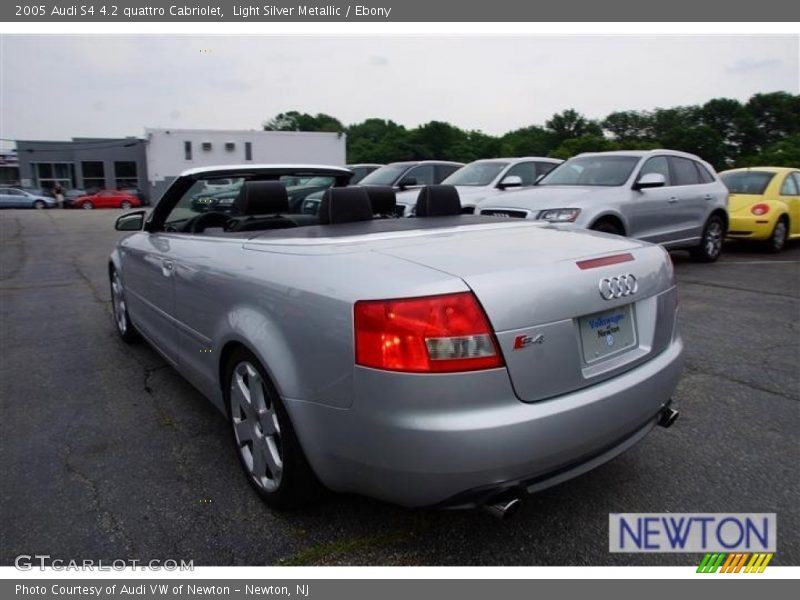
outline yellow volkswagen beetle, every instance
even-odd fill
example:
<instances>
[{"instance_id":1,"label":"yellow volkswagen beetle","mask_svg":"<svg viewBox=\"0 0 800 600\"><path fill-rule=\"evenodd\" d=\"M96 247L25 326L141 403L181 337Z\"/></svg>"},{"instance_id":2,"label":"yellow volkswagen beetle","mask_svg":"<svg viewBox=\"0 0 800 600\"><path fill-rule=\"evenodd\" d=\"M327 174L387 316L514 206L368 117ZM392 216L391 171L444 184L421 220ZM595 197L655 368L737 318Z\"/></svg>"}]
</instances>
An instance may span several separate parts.
<instances>
[{"instance_id":1,"label":"yellow volkswagen beetle","mask_svg":"<svg viewBox=\"0 0 800 600\"><path fill-rule=\"evenodd\" d=\"M727 235L728 239L742 239L763 241L770 252L778 252L782 250L787 240L800 238L800 170L794 168L772 167L751 167L726 171L719 174L730 193L728 202L729 224Z\"/></svg>"}]
</instances>

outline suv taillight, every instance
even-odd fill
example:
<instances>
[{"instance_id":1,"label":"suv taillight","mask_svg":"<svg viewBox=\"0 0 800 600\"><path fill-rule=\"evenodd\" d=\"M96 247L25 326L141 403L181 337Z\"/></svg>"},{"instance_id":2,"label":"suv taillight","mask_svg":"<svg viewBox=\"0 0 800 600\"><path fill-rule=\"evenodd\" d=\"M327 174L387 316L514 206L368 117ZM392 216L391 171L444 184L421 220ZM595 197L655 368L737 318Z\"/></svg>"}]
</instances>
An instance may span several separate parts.
<instances>
[{"instance_id":1,"label":"suv taillight","mask_svg":"<svg viewBox=\"0 0 800 600\"><path fill-rule=\"evenodd\" d=\"M356 302L354 309L355 346L356 364L383 370L424 373L461 372L502 367L504 363L496 340L486 316L474 295L469 292L416 298Z\"/></svg>"}]
</instances>

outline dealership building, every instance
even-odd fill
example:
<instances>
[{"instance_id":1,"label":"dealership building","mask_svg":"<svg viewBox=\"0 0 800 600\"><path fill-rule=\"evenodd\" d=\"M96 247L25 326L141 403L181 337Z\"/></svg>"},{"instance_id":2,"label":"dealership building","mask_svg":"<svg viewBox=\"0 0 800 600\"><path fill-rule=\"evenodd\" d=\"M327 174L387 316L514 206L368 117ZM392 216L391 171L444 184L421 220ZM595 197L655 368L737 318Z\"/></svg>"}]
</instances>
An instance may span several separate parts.
<instances>
[{"instance_id":1,"label":"dealership building","mask_svg":"<svg viewBox=\"0 0 800 600\"><path fill-rule=\"evenodd\" d=\"M101 189L137 188L154 201L181 172L194 167L233 164L286 163L344 165L346 157L346 137L344 133L234 130L174 129L147 128L144 138L74 138L69 141L42 141L16 140L16 147L20 184L25 187L50 188L57 183L66 189L81 189L91 192Z\"/></svg>"},{"instance_id":2,"label":"dealership building","mask_svg":"<svg viewBox=\"0 0 800 600\"><path fill-rule=\"evenodd\" d=\"M58 184L67 189L81 189L85 190L137 188L145 192L148 188L145 140L133 137L121 138L74 138L70 141L39 141L17 140L16 145L20 182L21 186L48 189Z\"/></svg>"}]
</instances>

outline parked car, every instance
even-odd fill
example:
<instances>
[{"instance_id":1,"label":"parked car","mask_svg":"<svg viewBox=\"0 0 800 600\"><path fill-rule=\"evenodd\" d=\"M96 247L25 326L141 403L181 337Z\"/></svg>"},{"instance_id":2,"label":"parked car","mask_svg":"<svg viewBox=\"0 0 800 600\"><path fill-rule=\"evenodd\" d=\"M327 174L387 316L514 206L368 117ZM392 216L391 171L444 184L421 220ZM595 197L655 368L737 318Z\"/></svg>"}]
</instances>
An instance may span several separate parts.
<instances>
[{"instance_id":1,"label":"parked car","mask_svg":"<svg viewBox=\"0 0 800 600\"><path fill-rule=\"evenodd\" d=\"M128 209L142 206L140 200L135 196L131 194L114 190L101 190L93 194L81 196L74 199L73 204L75 208L91 209L98 208L117 208Z\"/></svg>"},{"instance_id":2,"label":"parked car","mask_svg":"<svg viewBox=\"0 0 800 600\"><path fill-rule=\"evenodd\" d=\"M783 249L787 240L800 238L800 170L793 168L765 167L750 168L730 170L720 173L720 178L729 190L728 210L730 215L730 227L727 233L728 239L756 240L764 242L767 250L777 253Z\"/></svg>"},{"instance_id":3,"label":"parked car","mask_svg":"<svg viewBox=\"0 0 800 600\"><path fill-rule=\"evenodd\" d=\"M381 167L386 165L375 163L358 163L356 164L348 164L347 168L353 172L353 176L350 181L350 185L354 185L358 183L367 175Z\"/></svg>"},{"instance_id":4,"label":"parked car","mask_svg":"<svg viewBox=\"0 0 800 600\"><path fill-rule=\"evenodd\" d=\"M295 213L316 214L322 194L327 188L336 184L337 179L331 175L317 176L293 176L280 177L280 181L286 186L290 205L290 211ZM230 211L240 194L244 179L235 179L232 184L217 189L217 191L209 192L207 187L203 189L192 198L193 209L199 212L220 211Z\"/></svg>"},{"instance_id":5,"label":"parked car","mask_svg":"<svg viewBox=\"0 0 800 600\"><path fill-rule=\"evenodd\" d=\"M41 194L36 194L21 188L16 188L8 187L6 188L0 188L0 208L31 208L40 209L51 208L57 205L56 201L52 197Z\"/></svg>"},{"instance_id":6,"label":"parked car","mask_svg":"<svg viewBox=\"0 0 800 600\"><path fill-rule=\"evenodd\" d=\"M509 189L532 186L541 177L551 171L554 167L563 162L562 160L543 157L526 157L524 158L502 158L477 160L462 167L444 179L441 183L455 186L459 194L463 211L467 214L472 214L477 203L489 195ZM398 216L411 216L418 197L419 190L408 190L397 194Z\"/></svg>"},{"instance_id":7,"label":"parked car","mask_svg":"<svg viewBox=\"0 0 800 600\"><path fill-rule=\"evenodd\" d=\"M139 199L141 206L149 206L150 203L147 194L138 188L134 187L129 188L120 188L119 192L120 191L135 196Z\"/></svg>"},{"instance_id":8,"label":"parked car","mask_svg":"<svg viewBox=\"0 0 800 600\"><path fill-rule=\"evenodd\" d=\"M427 161L416 161L394 162L379 168L369 174L360 181L358 185L371 186L391 186L397 190L401 190L428 185L438 184L452 173L465 165L463 163L444 161L429 160Z\"/></svg>"},{"instance_id":9,"label":"parked car","mask_svg":"<svg viewBox=\"0 0 800 600\"><path fill-rule=\"evenodd\" d=\"M240 171L206 167L187 171L177 178L148 216L143 210L120 216L115 228L130 232L113 250L108 265L116 330L126 343L144 337L228 418L235 448L248 480L271 507L292 507L312 499L319 487L368 495L408 506L464 507L486 505L506 515L525 493L555 484L601 464L635 444L657 424L669 426L678 414L669 402L681 372L682 343L676 324L676 291L670 258L662 248L640 241L541 223L462 214L457 192L452 186L429 186L420 194L414 219L374 218L394 212L392 190L345 186L351 172L338 167L317 167L320 176L335 177L317 216L289 213L288 192L278 178L294 174L295 167L250 165ZM208 177L239 176L247 180L231 212L196 212L192 199Z\"/></svg>"},{"instance_id":10,"label":"parked car","mask_svg":"<svg viewBox=\"0 0 800 600\"><path fill-rule=\"evenodd\" d=\"M482 215L535 219L549 222L572 223L580 227L626 236L660 244L669 249L688 249L695 260L713 262L719 257L728 223L727 202L728 191L711 166L694 155L667 150L584 153L570 159L554 169L531 188L492 196L479 203L477 211Z\"/></svg>"},{"instance_id":11,"label":"parked car","mask_svg":"<svg viewBox=\"0 0 800 600\"><path fill-rule=\"evenodd\" d=\"M87 191L80 189L69 189L64 192L64 208L73 208L77 199L82 196L87 196Z\"/></svg>"}]
</instances>

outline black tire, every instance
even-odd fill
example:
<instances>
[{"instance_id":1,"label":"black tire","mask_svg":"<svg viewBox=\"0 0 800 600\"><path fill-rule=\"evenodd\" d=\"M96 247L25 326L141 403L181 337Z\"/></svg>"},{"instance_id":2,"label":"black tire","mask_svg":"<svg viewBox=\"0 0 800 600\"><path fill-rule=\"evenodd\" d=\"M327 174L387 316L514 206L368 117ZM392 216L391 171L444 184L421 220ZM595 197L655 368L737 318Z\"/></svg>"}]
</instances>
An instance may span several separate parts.
<instances>
[{"instance_id":1,"label":"black tire","mask_svg":"<svg viewBox=\"0 0 800 600\"><path fill-rule=\"evenodd\" d=\"M43 209L47 208L47 207L46 203L42 200L35 200L33 204L33 208L36 209Z\"/></svg>"},{"instance_id":2,"label":"black tire","mask_svg":"<svg viewBox=\"0 0 800 600\"><path fill-rule=\"evenodd\" d=\"M117 332L122 340L128 344L134 344L140 342L142 338L140 334L131 321L127 309L127 304L125 300L124 287L115 269L111 268L109 275L109 279L112 303L112 314Z\"/></svg>"},{"instance_id":3,"label":"black tire","mask_svg":"<svg viewBox=\"0 0 800 600\"><path fill-rule=\"evenodd\" d=\"M716 261L722 253L722 245L725 235L725 225L723 219L717 215L711 215L705 225L701 241L698 246L690 250L690 255L693 260L698 262L711 263Z\"/></svg>"},{"instance_id":4,"label":"black tire","mask_svg":"<svg viewBox=\"0 0 800 600\"><path fill-rule=\"evenodd\" d=\"M94 209L94 206L92 202L91 201L87 201L82 204L82 208L85 209L89 210Z\"/></svg>"},{"instance_id":5,"label":"black tire","mask_svg":"<svg viewBox=\"0 0 800 600\"><path fill-rule=\"evenodd\" d=\"M317 500L325 490L314 474L305 456L287 412L280 397L262 365L255 355L244 347L238 347L229 358L225 368L223 395L228 415L232 441L244 473L250 483L267 505L275 509L289 509L301 507ZM232 388L239 385L234 379L247 371L247 366L252 367L259 377L246 381L248 390L260 385L263 395L264 406L256 417L247 415L248 411L240 408L239 392L235 392ZM263 444L268 437L272 443L267 445L275 448L281 460L281 467L279 473L273 473L267 459L265 475L260 477L254 473L255 443ZM237 426L241 427L239 431L247 430L250 436L249 442L246 434L238 438ZM242 425L252 420L252 428ZM264 423L275 428L271 433ZM269 418L277 418L277 425Z\"/></svg>"},{"instance_id":6,"label":"black tire","mask_svg":"<svg viewBox=\"0 0 800 600\"><path fill-rule=\"evenodd\" d=\"M777 222L769 239L765 242L764 246L766 251L772 253L780 253L784 248L788 238L789 230L788 222L786 218L782 216Z\"/></svg>"},{"instance_id":7,"label":"black tire","mask_svg":"<svg viewBox=\"0 0 800 600\"><path fill-rule=\"evenodd\" d=\"M606 219L602 219L592 225L590 229L595 231L617 235L624 235L624 234L618 225L612 221Z\"/></svg>"}]
</instances>

